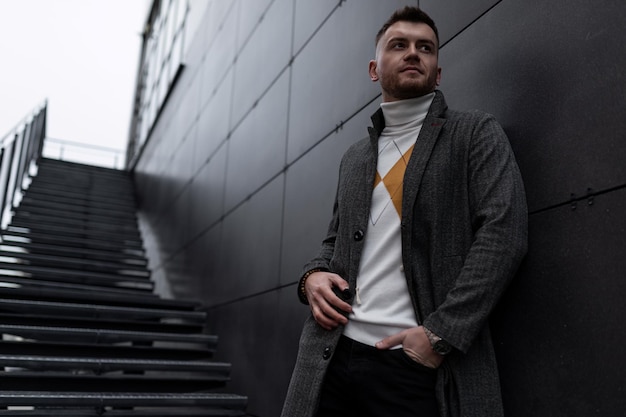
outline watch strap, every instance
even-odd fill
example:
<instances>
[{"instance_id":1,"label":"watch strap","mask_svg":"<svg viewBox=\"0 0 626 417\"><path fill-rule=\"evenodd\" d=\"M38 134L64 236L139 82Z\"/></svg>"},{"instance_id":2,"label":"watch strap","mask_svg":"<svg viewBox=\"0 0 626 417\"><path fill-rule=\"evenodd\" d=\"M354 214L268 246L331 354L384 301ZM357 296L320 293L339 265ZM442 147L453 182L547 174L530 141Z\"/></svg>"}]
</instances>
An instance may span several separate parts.
<instances>
[{"instance_id":1,"label":"watch strap","mask_svg":"<svg viewBox=\"0 0 626 417\"><path fill-rule=\"evenodd\" d=\"M427 328L423 327L426 335L430 343L433 350L437 353L441 355L446 355L451 352L452 346L446 341L440 337L435 334Z\"/></svg>"}]
</instances>

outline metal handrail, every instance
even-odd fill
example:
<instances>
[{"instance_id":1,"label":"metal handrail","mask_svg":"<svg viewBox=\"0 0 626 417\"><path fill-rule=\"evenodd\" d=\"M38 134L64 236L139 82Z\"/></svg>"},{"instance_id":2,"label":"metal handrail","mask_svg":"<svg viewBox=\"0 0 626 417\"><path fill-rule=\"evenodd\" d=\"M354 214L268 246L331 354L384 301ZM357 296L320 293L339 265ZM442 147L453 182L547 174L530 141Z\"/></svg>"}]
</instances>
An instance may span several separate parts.
<instances>
[{"instance_id":1,"label":"metal handrail","mask_svg":"<svg viewBox=\"0 0 626 417\"><path fill-rule=\"evenodd\" d=\"M28 114L10 131L0 139L0 227L5 230L12 215L13 208L19 200L25 184L30 177L31 170L35 167L41 155L46 131L47 100L41 105L36 107L32 112Z\"/></svg>"},{"instance_id":2,"label":"metal handrail","mask_svg":"<svg viewBox=\"0 0 626 417\"><path fill-rule=\"evenodd\" d=\"M54 138L46 137L43 152L43 157L84 163L116 169L123 169L125 150L114 148Z\"/></svg>"}]
</instances>

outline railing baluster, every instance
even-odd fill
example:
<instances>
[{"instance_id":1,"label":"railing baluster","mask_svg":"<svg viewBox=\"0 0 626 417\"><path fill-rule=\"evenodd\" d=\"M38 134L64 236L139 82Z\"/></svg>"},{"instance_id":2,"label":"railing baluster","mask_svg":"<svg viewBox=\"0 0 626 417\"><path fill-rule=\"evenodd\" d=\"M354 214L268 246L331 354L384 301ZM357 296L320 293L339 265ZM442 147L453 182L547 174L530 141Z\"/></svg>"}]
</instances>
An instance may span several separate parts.
<instances>
[{"instance_id":1,"label":"railing baluster","mask_svg":"<svg viewBox=\"0 0 626 417\"><path fill-rule=\"evenodd\" d=\"M0 148L2 152L0 171L0 191L1 195L0 218L0 224L3 229L8 223L16 196L22 192L25 176L29 176L29 168L32 162L36 162L41 156L41 144L45 135L45 122L47 106L47 101L41 106L37 107L33 112L25 117L10 131L0 139Z\"/></svg>"}]
</instances>

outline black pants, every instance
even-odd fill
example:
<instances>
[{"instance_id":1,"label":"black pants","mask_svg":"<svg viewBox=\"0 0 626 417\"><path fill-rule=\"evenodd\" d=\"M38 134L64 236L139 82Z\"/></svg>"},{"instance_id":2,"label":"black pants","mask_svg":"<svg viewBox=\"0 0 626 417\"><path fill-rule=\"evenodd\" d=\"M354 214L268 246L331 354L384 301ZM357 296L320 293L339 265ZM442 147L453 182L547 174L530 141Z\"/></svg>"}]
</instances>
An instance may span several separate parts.
<instances>
[{"instance_id":1,"label":"black pants","mask_svg":"<svg viewBox=\"0 0 626 417\"><path fill-rule=\"evenodd\" d=\"M406 355L402 349L387 350L383 351L342 336L332 358L323 384L320 405L318 409L317 417L439 417L435 394L436 371L419 364Z\"/></svg>"}]
</instances>

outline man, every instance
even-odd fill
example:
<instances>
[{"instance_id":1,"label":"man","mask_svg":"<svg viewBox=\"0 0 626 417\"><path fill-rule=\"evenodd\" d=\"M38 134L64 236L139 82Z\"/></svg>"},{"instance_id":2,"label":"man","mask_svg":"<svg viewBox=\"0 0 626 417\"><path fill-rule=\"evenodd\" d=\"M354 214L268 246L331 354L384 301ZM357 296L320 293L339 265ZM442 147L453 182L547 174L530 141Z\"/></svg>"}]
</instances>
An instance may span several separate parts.
<instances>
[{"instance_id":1,"label":"man","mask_svg":"<svg viewBox=\"0 0 626 417\"><path fill-rule=\"evenodd\" d=\"M297 291L302 302L310 305L312 314L303 327L299 353L282 414L286 417L376 416L381 417L493 417L503 415L496 363L487 318L525 255L527 242L527 210L522 180L506 136L492 116L479 112L459 112L448 109L441 92L436 90L442 74L437 62L439 41L435 23L419 8L407 7L394 13L381 29L376 37L376 59L369 63L370 78L382 86L382 107L373 115L370 136L352 146L343 157L333 217L319 255L305 266Z\"/></svg>"}]
</instances>

